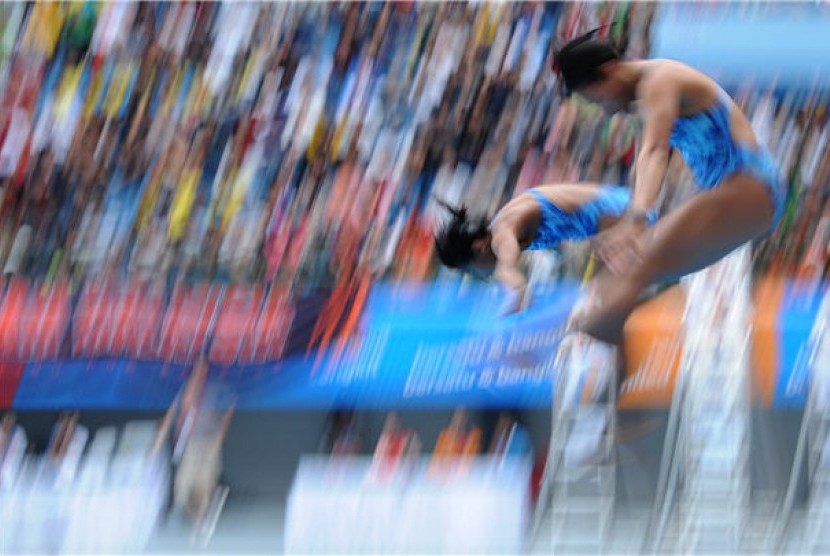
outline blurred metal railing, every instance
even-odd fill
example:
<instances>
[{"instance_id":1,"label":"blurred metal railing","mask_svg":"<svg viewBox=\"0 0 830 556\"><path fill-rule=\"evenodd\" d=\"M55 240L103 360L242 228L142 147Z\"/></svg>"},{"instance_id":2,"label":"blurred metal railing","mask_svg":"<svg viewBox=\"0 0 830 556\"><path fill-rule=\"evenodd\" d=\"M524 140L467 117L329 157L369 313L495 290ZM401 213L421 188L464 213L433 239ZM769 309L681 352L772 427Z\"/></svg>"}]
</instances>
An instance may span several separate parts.
<instances>
[{"instance_id":1,"label":"blurred metal railing","mask_svg":"<svg viewBox=\"0 0 830 556\"><path fill-rule=\"evenodd\" d=\"M802 348L804 356L799 363L807 366L808 393L787 490L774 525L769 529L766 544L767 552L779 553L785 550L795 507L796 494L806 468L806 479L809 496L806 509L805 532L801 546L793 547L799 552L814 553L820 551L826 552L830 546L826 535L822 535L830 523L830 447L828 443L830 429L830 293L826 293L823 298L807 344Z\"/></svg>"},{"instance_id":2,"label":"blurred metal railing","mask_svg":"<svg viewBox=\"0 0 830 556\"><path fill-rule=\"evenodd\" d=\"M745 532L749 514L750 479L748 467L750 428L749 366L751 290L750 256L749 247L745 246L717 264L690 277L684 324L685 347L671 409L654 507L645 541L644 551L656 552L664 550L738 552Z\"/></svg>"},{"instance_id":3,"label":"blurred metal railing","mask_svg":"<svg viewBox=\"0 0 830 556\"><path fill-rule=\"evenodd\" d=\"M539 499L534 517L531 539L535 540L540 537L545 518L549 516L551 550L568 552L589 550L603 552L612 526L616 499L616 469L615 446L617 390L615 350L582 335L571 335L563 341L556 358L552 414L552 427L547 460Z\"/></svg>"}]
</instances>

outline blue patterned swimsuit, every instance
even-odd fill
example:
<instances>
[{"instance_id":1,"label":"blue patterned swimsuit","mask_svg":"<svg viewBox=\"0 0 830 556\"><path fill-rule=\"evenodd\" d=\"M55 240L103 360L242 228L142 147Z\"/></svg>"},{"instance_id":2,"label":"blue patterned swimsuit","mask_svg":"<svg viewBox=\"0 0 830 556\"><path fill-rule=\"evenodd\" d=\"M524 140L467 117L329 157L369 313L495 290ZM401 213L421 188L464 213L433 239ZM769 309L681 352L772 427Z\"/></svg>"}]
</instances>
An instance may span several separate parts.
<instances>
[{"instance_id":1,"label":"blue patterned swimsuit","mask_svg":"<svg viewBox=\"0 0 830 556\"><path fill-rule=\"evenodd\" d=\"M582 205L572 212L568 212L559 207L538 190L532 189L527 192L538 201L541 213L536 235L525 250L540 250L551 249L563 241L572 240L583 240L598 234L601 219L609 217L620 217L625 211L630 201L631 194L628 188L607 185L601 187L597 195L592 199Z\"/></svg>"},{"instance_id":2,"label":"blue patterned swimsuit","mask_svg":"<svg viewBox=\"0 0 830 556\"><path fill-rule=\"evenodd\" d=\"M760 147L756 148L735 142L731 133L730 119L731 99L725 91L719 89L718 101L711 107L706 110L690 116L676 118L670 141L670 145L680 151L700 188L705 190L714 188L731 176L740 173L745 173L754 177L767 187L774 207L774 218L771 230L775 228L783 215L786 202L786 186L780 175L779 169L775 161L767 150Z\"/></svg>"}]
</instances>

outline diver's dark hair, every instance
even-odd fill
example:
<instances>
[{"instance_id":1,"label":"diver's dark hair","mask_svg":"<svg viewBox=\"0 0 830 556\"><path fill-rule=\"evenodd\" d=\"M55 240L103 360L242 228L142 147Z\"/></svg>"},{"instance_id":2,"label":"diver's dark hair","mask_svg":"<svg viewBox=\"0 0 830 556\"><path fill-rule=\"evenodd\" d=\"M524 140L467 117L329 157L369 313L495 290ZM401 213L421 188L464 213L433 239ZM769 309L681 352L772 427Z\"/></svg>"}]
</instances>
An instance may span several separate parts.
<instances>
[{"instance_id":1,"label":"diver's dark hair","mask_svg":"<svg viewBox=\"0 0 830 556\"><path fill-rule=\"evenodd\" d=\"M553 70L564 80L564 90L566 94L597 82L603 77L599 68L607 62L621 59L620 53L612 44L596 37L597 32L605 28L603 27L591 31L570 41L554 55Z\"/></svg>"},{"instance_id":2,"label":"diver's dark hair","mask_svg":"<svg viewBox=\"0 0 830 556\"><path fill-rule=\"evenodd\" d=\"M473 242L486 236L488 232L487 218L469 218L466 207L456 208L439 199L435 198L436 202L449 211L452 216L451 220L441 228L435 237L435 244L437 253L442 264L450 268L460 268L470 263L474 259Z\"/></svg>"}]
</instances>

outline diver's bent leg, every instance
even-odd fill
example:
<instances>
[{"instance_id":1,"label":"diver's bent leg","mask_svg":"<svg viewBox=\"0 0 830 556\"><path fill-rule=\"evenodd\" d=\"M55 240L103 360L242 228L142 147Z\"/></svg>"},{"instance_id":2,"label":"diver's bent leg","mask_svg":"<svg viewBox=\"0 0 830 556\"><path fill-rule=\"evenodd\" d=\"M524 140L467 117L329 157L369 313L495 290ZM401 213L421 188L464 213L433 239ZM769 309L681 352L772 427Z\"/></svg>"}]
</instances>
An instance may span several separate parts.
<instances>
[{"instance_id":1,"label":"diver's bent leg","mask_svg":"<svg viewBox=\"0 0 830 556\"><path fill-rule=\"evenodd\" d=\"M621 344L625 321L640 300L640 294L650 285L660 281L673 279L702 269L720 259L741 245L768 232L773 220L773 207L766 187L752 177L736 176L715 189L700 193L656 224L651 233L639 244L643 263L621 276L614 276L606 271L596 280L598 302L587 306L583 314L573 323L574 328L605 342Z\"/></svg>"}]
</instances>

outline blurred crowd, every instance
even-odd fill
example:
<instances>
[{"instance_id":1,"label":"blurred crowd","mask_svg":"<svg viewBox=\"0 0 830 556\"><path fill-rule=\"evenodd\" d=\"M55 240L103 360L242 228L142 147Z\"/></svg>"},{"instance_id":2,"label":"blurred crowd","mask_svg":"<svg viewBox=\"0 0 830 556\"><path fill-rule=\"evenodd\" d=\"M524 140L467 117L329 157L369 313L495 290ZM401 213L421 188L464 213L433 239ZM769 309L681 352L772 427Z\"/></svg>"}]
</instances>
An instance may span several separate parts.
<instances>
[{"instance_id":1,"label":"blurred crowd","mask_svg":"<svg viewBox=\"0 0 830 556\"><path fill-rule=\"evenodd\" d=\"M632 58L648 56L650 27L657 5L649 3L201 3L72 2L0 4L0 189L0 261L5 276L20 275L47 285L62 277L76 283L89 276L192 282L270 283L307 288L330 284L352 273L420 280L435 274L432 233L443 215L435 197L492 215L506 199L536 184L584 180L627 184L636 149L636 121L623 115L610 118L578 98L561 99L551 64L552 48L589 28L604 26L602 33ZM825 99L747 90L737 95L783 161L793 185L787 224L760 250L759 265L800 272L826 264L826 218L826 139ZM563 272L582 272L585 247ZM683 173L682 163L674 161L671 180Z\"/></svg>"},{"instance_id":2,"label":"blurred crowd","mask_svg":"<svg viewBox=\"0 0 830 556\"><path fill-rule=\"evenodd\" d=\"M605 120L597 109L560 102L550 64L550 46L587 27L616 22L607 33L635 55L646 54L652 5L625 4L357 3L77 3L17 3L0 5L0 92L0 181L3 193L0 250L5 275L22 275L49 283L59 276L122 275L240 282L275 281L319 286L352 269L404 278L424 278L434 272L431 238L436 219L442 216L432 197L469 204L476 210L492 212L509 196L536 183L581 179L623 180L633 158L633 127L624 119Z\"/></svg>"}]
</instances>

